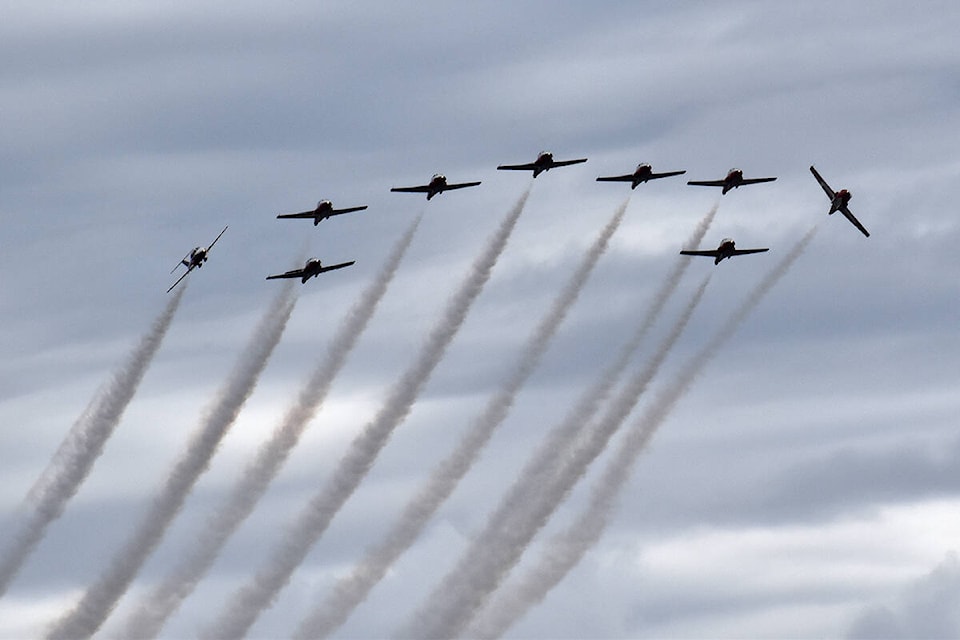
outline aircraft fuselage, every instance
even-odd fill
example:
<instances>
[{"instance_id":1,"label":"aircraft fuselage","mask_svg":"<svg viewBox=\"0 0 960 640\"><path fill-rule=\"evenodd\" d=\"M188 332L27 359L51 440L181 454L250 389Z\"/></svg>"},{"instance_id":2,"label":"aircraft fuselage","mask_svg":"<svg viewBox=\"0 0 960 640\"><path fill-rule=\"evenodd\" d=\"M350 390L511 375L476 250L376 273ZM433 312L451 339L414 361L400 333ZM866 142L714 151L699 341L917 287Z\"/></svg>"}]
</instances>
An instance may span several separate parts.
<instances>
[{"instance_id":1,"label":"aircraft fuselage","mask_svg":"<svg viewBox=\"0 0 960 640\"><path fill-rule=\"evenodd\" d=\"M831 215L847 206L853 195L846 189L842 189L836 193L831 202L831 207L829 213Z\"/></svg>"},{"instance_id":2,"label":"aircraft fuselage","mask_svg":"<svg viewBox=\"0 0 960 640\"><path fill-rule=\"evenodd\" d=\"M740 187L743 182L743 172L739 169L731 169L728 173L724 180L724 185L722 189L722 194L726 194L729 190Z\"/></svg>"},{"instance_id":3,"label":"aircraft fuselage","mask_svg":"<svg viewBox=\"0 0 960 640\"><path fill-rule=\"evenodd\" d=\"M722 241L718 248L718 254L715 260L715 265L719 264L719 262L734 255L735 247L735 240L728 238Z\"/></svg>"},{"instance_id":4,"label":"aircraft fuselage","mask_svg":"<svg viewBox=\"0 0 960 640\"><path fill-rule=\"evenodd\" d=\"M631 189L635 189L640 184L649 180L652 173L652 165L645 163L643 163L638 165L634 173Z\"/></svg>"},{"instance_id":5,"label":"aircraft fuselage","mask_svg":"<svg viewBox=\"0 0 960 640\"><path fill-rule=\"evenodd\" d=\"M304 268L304 272L301 278L301 284L306 283L309 279L318 275L321 273L322 265L321 260L317 258L309 258L305 264Z\"/></svg>"},{"instance_id":6,"label":"aircraft fuselage","mask_svg":"<svg viewBox=\"0 0 960 640\"><path fill-rule=\"evenodd\" d=\"M533 171L533 177L536 178L541 173L550 169L553 165L554 160L552 152L541 152L538 156L534 163L535 167Z\"/></svg>"},{"instance_id":7,"label":"aircraft fuselage","mask_svg":"<svg viewBox=\"0 0 960 640\"><path fill-rule=\"evenodd\" d=\"M447 180L445 176L441 174L434 175L429 184L429 190L427 194L427 200L430 200L434 196L444 191L447 186Z\"/></svg>"},{"instance_id":8,"label":"aircraft fuselage","mask_svg":"<svg viewBox=\"0 0 960 640\"><path fill-rule=\"evenodd\" d=\"M199 268L208 259L207 252L208 254L208 249L204 247L198 247L192 250L188 258L183 260L182 263L189 268L195 267Z\"/></svg>"}]
</instances>

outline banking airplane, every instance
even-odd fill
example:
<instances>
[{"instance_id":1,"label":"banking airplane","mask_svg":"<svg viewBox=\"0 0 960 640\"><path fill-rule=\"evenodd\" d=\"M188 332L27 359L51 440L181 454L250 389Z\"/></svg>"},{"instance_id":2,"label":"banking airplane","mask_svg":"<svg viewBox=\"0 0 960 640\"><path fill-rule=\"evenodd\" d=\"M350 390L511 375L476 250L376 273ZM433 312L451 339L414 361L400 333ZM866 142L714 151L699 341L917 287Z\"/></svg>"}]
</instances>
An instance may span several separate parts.
<instances>
[{"instance_id":1,"label":"banking airplane","mask_svg":"<svg viewBox=\"0 0 960 640\"><path fill-rule=\"evenodd\" d=\"M618 176L599 177L595 180L603 182L631 182L631 189L635 189L640 184L650 180L674 176L684 174L685 170L660 173L653 173L650 163L642 163L637 165L634 173Z\"/></svg>"},{"instance_id":2,"label":"banking airplane","mask_svg":"<svg viewBox=\"0 0 960 640\"><path fill-rule=\"evenodd\" d=\"M364 210L368 208L367 206L361 206L338 209L333 208L331 201L327 200L320 200L314 210L295 213L277 215L277 219L313 219L315 227L320 221L334 216Z\"/></svg>"},{"instance_id":3,"label":"banking airplane","mask_svg":"<svg viewBox=\"0 0 960 640\"><path fill-rule=\"evenodd\" d=\"M274 279L300 278L302 284L311 278L325 272L343 268L353 265L356 261L351 261L324 267L319 258L310 258L306 262L303 268L289 271L281 274L271 275L266 277L267 280Z\"/></svg>"},{"instance_id":4,"label":"banking airplane","mask_svg":"<svg viewBox=\"0 0 960 640\"><path fill-rule=\"evenodd\" d=\"M775 181L777 177L757 178L743 178L743 173L741 169L734 168L729 171L725 178L721 180L705 181L688 181L687 185L722 187L722 194L725 194L732 189L747 185Z\"/></svg>"},{"instance_id":5,"label":"banking airplane","mask_svg":"<svg viewBox=\"0 0 960 640\"><path fill-rule=\"evenodd\" d=\"M570 160L554 161L552 152L542 151L533 163L513 165L498 165L497 170L532 170L534 179L541 173L549 170L553 168L571 165L586 162L586 158Z\"/></svg>"},{"instance_id":6,"label":"banking airplane","mask_svg":"<svg viewBox=\"0 0 960 640\"><path fill-rule=\"evenodd\" d=\"M172 273L182 265L187 266L187 271L176 280L167 291L168 293L175 287L195 268L202 267L203 263L208 259L209 252L224 233L228 227L226 225L212 243L207 247L196 247L187 254L174 268L171 272Z\"/></svg>"},{"instance_id":7,"label":"banking airplane","mask_svg":"<svg viewBox=\"0 0 960 640\"><path fill-rule=\"evenodd\" d=\"M869 233L862 225L852 213L847 206L852 195L848 190L843 189L838 192L833 191L811 164L810 170L832 202L828 214L832 214L839 211L855 226L866 236L869 237Z\"/></svg>"},{"instance_id":8,"label":"banking airplane","mask_svg":"<svg viewBox=\"0 0 960 640\"><path fill-rule=\"evenodd\" d=\"M391 192L426 193L428 201L434 196L445 191L477 186L481 184L479 181L463 183L449 184L446 177L441 174L435 174L427 185L423 185L410 187L399 187L391 188Z\"/></svg>"},{"instance_id":9,"label":"banking airplane","mask_svg":"<svg viewBox=\"0 0 960 640\"><path fill-rule=\"evenodd\" d=\"M691 250L681 250L679 254L694 256L706 256L715 258L715 265L719 264L723 259L735 256L742 255L765 252L769 250L768 248L750 249L736 249L734 240L729 238L723 239L717 249L697 251Z\"/></svg>"}]
</instances>

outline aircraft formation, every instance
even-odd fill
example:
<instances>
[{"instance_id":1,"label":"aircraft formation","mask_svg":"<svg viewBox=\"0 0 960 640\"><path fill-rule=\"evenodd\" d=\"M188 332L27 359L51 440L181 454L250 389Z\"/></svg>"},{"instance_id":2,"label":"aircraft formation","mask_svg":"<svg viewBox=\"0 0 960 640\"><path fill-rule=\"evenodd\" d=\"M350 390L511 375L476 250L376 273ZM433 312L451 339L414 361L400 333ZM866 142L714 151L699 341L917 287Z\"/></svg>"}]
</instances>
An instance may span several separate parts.
<instances>
[{"instance_id":1,"label":"aircraft formation","mask_svg":"<svg viewBox=\"0 0 960 640\"><path fill-rule=\"evenodd\" d=\"M830 200L829 216L839 211L867 238L870 234L847 206L852 195L846 188L836 192L830 187L812 164L809 170ZM496 170L531 171L533 179L551 169L585 163L587 158L556 160L550 151L541 151L533 162L517 164L500 164ZM479 186L481 181L450 183L444 174L436 173L427 184L404 187L393 187L390 192L407 193L424 193L428 201L443 192ZM689 180L686 185L720 187L722 196L739 187L776 181L778 177L745 178L741 169L733 168L720 180ZM655 173L649 163L639 163L631 174L596 177L597 182L627 182L633 190L647 181L685 174L685 169ZM310 219L316 227L322 221L334 216L366 210L367 205L335 209L330 200L320 200L314 210L276 215L277 219ZM725 238L715 250L701 250L685 249L680 251L680 255L713 257L717 266L722 260L736 256L767 252L769 248L737 249L733 239ZM302 283L323 273L351 266L355 260L324 267L319 257L307 259L303 268L268 276L266 280L277 279L300 278ZM175 268L184 265L188 270L167 290L167 294L188 275L207 260L209 252L226 230L226 226L208 247L196 247L187 254Z\"/></svg>"},{"instance_id":2,"label":"aircraft formation","mask_svg":"<svg viewBox=\"0 0 960 640\"><path fill-rule=\"evenodd\" d=\"M530 193L528 188L490 239L437 323L417 358L387 395L383 406L334 471L330 483L310 501L309 517L295 520L284 535L284 553L273 556L225 606L216 624L225 637L242 637L289 577L363 478L439 362L502 251ZM255 336L249 359L244 357L196 442L175 466L177 482L168 484L134 536L75 606L51 627L50 638L89 637L100 627L176 515L257 381L293 310L296 296L290 286L282 287ZM224 508L212 514L209 528L217 537L198 537L198 545L149 599L151 607L133 617L128 635L141 634L145 623L155 633L211 566L225 541L250 513L264 490L277 473L325 397L330 383L368 322L412 239L420 218L399 241L351 316L332 341L337 345L298 395L298 410L289 412L271 440L263 446ZM520 481L519 511L505 511L511 540L500 540L503 526L479 537L478 547L502 550L477 563L473 553L463 581L488 589L497 586L488 579L509 568L539 528L538 519L549 515L629 414L685 326L710 280L707 276L648 365L625 384L583 446L573 447L580 435L563 422L552 432L541 463L534 457L533 481ZM520 353L515 373L505 377L502 387L450 457L444 460L404 511L397 527L387 533L388 550L377 549L363 588L352 591L346 604L335 600L331 608L349 614L417 536L445 496L451 493L503 419L502 406L509 405L536 365L624 216L628 200L613 215ZM776 265L726 324L669 386L665 402L673 403L761 297L783 275L813 236L814 227ZM105 394L113 405L95 412L94 433L103 435L63 468L88 470L114 427L149 361L137 349L130 375L116 377L119 391ZM583 404L596 410L629 364L632 355L680 280L686 260L678 260L646 315L636 339L627 343L616 369L607 372L595 389L586 389ZM0 595L83 477L77 477L43 507L7 561L0 556ZM715 265L734 256L768 252L768 248L739 249L733 239L723 239L715 249L698 249L717 209L714 205L679 254L712 257ZM266 280L299 278L302 285L321 274L355 265L355 260L326 265L314 256L299 268L266 276ZM651 180L683 175L685 169L655 173L650 164L640 163L631 174L597 176L597 182L623 182L635 188ZM321 200L313 210L278 214L275 218L313 220L314 226L331 217L367 209L366 205L337 208L328 200ZM451 183L439 173L427 184L392 188L392 192L425 194L428 201L442 192L480 186L480 181ZM866 236L870 235L849 210L850 192L832 190L812 165L810 171L830 200L829 214L839 211ZM554 168L584 163L588 159L556 160L546 151L528 164L499 165L498 170L531 171L534 178ZM776 177L746 178L735 168L720 180L689 181L688 185L719 187L722 195L741 186L776 181ZM195 247L176 264L187 269L167 291L172 291L192 271L203 266L227 226L208 245ZM184 292L183 286L169 300L161 322L155 322L143 344L155 352ZM437 593L453 598L449 603L431 595L428 601L459 616L477 608L458 597L463 590L443 587ZM424 637L458 637L462 630L454 616L435 630L426 616L412 618L426 621ZM554 464L561 449L573 453L544 484L537 468ZM647 435L652 433L672 405L653 404ZM341 624L321 609L321 618L305 620L306 627ZM622 449L628 457L650 437ZM574 427L587 422L575 411ZM577 538L590 547L590 537L577 533ZM454 584L462 578L457 570L450 577ZM536 494L526 495L527 488L536 486ZM617 484L611 480L607 489L615 492ZM512 493L504 504L513 509ZM261 584L259 575L272 576Z\"/></svg>"}]
</instances>

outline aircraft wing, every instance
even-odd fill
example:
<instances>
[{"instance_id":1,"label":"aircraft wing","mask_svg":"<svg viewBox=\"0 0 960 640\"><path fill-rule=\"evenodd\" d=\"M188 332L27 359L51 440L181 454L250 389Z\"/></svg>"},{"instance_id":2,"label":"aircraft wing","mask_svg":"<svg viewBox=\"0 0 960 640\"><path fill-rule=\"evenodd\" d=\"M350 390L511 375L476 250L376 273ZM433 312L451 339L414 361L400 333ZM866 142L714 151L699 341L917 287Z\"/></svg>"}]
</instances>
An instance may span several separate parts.
<instances>
[{"instance_id":1,"label":"aircraft wing","mask_svg":"<svg viewBox=\"0 0 960 640\"><path fill-rule=\"evenodd\" d=\"M279 219L315 219L316 214L315 210L306 211L297 213L284 214L280 214L276 216Z\"/></svg>"},{"instance_id":2,"label":"aircraft wing","mask_svg":"<svg viewBox=\"0 0 960 640\"><path fill-rule=\"evenodd\" d=\"M836 194L830 187L817 171L813 165L811 165L810 170L828 197L832 200Z\"/></svg>"},{"instance_id":3,"label":"aircraft wing","mask_svg":"<svg viewBox=\"0 0 960 640\"><path fill-rule=\"evenodd\" d=\"M346 262L334 265L323 267L317 273L322 273L347 267L355 264L355 261Z\"/></svg>"},{"instance_id":4,"label":"aircraft wing","mask_svg":"<svg viewBox=\"0 0 960 640\"><path fill-rule=\"evenodd\" d=\"M190 274L194 267L192 266L187 269L187 271L179 277L167 291L167 294L180 283L186 276Z\"/></svg>"},{"instance_id":5,"label":"aircraft wing","mask_svg":"<svg viewBox=\"0 0 960 640\"><path fill-rule=\"evenodd\" d=\"M229 226L225 226L218 235L213 242L211 242L207 249L208 253L216 243L227 229L228 227Z\"/></svg>"},{"instance_id":6,"label":"aircraft wing","mask_svg":"<svg viewBox=\"0 0 960 640\"><path fill-rule=\"evenodd\" d=\"M720 255L718 250L681 250L680 253L682 255L695 256L706 256L716 258Z\"/></svg>"},{"instance_id":7,"label":"aircraft wing","mask_svg":"<svg viewBox=\"0 0 960 640\"><path fill-rule=\"evenodd\" d=\"M459 183L449 184L446 185L443 190L451 190L464 188L477 186L482 183L478 181L476 182Z\"/></svg>"},{"instance_id":8,"label":"aircraft wing","mask_svg":"<svg viewBox=\"0 0 960 640\"><path fill-rule=\"evenodd\" d=\"M363 206L351 207L339 209L333 209L328 215L339 215L358 211L365 210L369 207L365 205Z\"/></svg>"},{"instance_id":9,"label":"aircraft wing","mask_svg":"<svg viewBox=\"0 0 960 640\"><path fill-rule=\"evenodd\" d=\"M588 158L584 158L580 159L566 160L558 161L554 161L551 165L551 167L559 167L572 165L586 162Z\"/></svg>"},{"instance_id":10,"label":"aircraft wing","mask_svg":"<svg viewBox=\"0 0 960 640\"><path fill-rule=\"evenodd\" d=\"M840 210L843 215L867 237L871 236L869 233L846 206L842 206Z\"/></svg>"},{"instance_id":11,"label":"aircraft wing","mask_svg":"<svg viewBox=\"0 0 960 640\"><path fill-rule=\"evenodd\" d=\"M271 275L266 277L267 280L274 279L300 278L305 274L305 269L301 268L285 272L281 274Z\"/></svg>"},{"instance_id":12,"label":"aircraft wing","mask_svg":"<svg viewBox=\"0 0 960 640\"><path fill-rule=\"evenodd\" d=\"M726 185L725 180L711 180L707 181L688 181L687 184L697 186L709 186L722 187Z\"/></svg>"},{"instance_id":13,"label":"aircraft wing","mask_svg":"<svg viewBox=\"0 0 960 640\"><path fill-rule=\"evenodd\" d=\"M179 267L179 266L184 265L186 260L187 260L190 255L189 251L171 271L171 274L175 272Z\"/></svg>"},{"instance_id":14,"label":"aircraft wing","mask_svg":"<svg viewBox=\"0 0 960 640\"><path fill-rule=\"evenodd\" d=\"M391 192L421 193L427 193L431 190L429 185L420 185L422 186L404 187L399 187L391 188Z\"/></svg>"},{"instance_id":15,"label":"aircraft wing","mask_svg":"<svg viewBox=\"0 0 960 640\"><path fill-rule=\"evenodd\" d=\"M509 165L501 165L497 166L497 170L529 170L533 171L541 167L533 163L525 163L527 164Z\"/></svg>"},{"instance_id":16,"label":"aircraft wing","mask_svg":"<svg viewBox=\"0 0 960 640\"><path fill-rule=\"evenodd\" d=\"M742 185L746 185L762 183L775 181L778 178L774 177L769 177L765 178L747 178L743 179L740 183Z\"/></svg>"},{"instance_id":17,"label":"aircraft wing","mask_svg":"<svg viewBox=\"0 0 960 640\"><path fill-rule=\"evenodd\" d=\"M598 177L595 181L608 182L632 182L634 178L634 174L625 174L627 175L616 176Z\"/></svg>"},{"instance_id":18,"label":"aircraft wing","mask_svg":"<svg viewBox=\"0 0 960 640\"><path fill-rule=\"evenodd\" d=\"M680 171L675 171L659 173L651 173L647 179L656 179L670 177L687 173L685 170L678 170Z\"/></svg>"},{"instance_id":19,"label":"aircraft wing","mask_svg":"<svg viewBox=\"0 0 960 640\"><path fill-rule=\"evenodd\" d=\"M743 255L766 252L770 249L767 248L762 248L758 249L735 249L728 254L732 256Z\"/></svg>"}]
</instances>

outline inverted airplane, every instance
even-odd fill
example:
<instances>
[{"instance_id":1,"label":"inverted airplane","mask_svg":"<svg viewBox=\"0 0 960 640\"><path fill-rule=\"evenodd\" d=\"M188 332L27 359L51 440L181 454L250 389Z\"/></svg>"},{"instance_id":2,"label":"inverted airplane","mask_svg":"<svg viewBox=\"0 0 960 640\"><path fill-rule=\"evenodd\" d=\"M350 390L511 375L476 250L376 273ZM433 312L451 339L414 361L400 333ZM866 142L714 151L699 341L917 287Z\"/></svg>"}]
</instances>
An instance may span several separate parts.
<instances>
[{"instance_id":1,"label":"inverted airplane","mask_svg":"<svg viewBox=\"0 0 960 640\"><path fill-rule=\"evenodd\" d=\"M320 259L316 258L310 258L306 262L303 268L288 271L281 274L266 276L266 280L277 279L300 278L302 284L307 282L311 278L326 272L343 268L353 265L356 261L351 261L328 266L323 266Z\"/></svg>"},{"instance_id":2,"label":"inverted airplane","mask_svg":"<svg viewBox=\"0 0 960 640\"><path fill-rule=\"evenodd\" d=\"M445 191L472 187L482 184L478 181L474 182L458 183L451 184L447 182L447 178L442 174L435 174L427 185L423 185L410 187L399 187L391 188L391 192L423 193L427 193L427 200Z\"/></svg>"},{"instance_id":3,"label":"inverted airplane","mask_svg":"<svg viewBox=\"0 0 960 640\"><path fill-rule=\"evenodd\" d=\"M852 198L852 194L846 189L842 189L838 192L834 192L811 164L810 170L826 194L831 201L831 205L828 214L831 215L836 212L839 211L855 226L866 236L869 237L869 233L852 213L848 207L848 202Z\"/></svg>"},{"instance_id":4,"label":"inverted airplane","mask_svg":"<svg viewBox=\"0 0 960 640\"><path fill-rule=\"evenodd\" d=\"M650 180L669 177L684 174L685 170L660 173L653 173L650 163L642 163L637 165L634 173L616 176L599 177L595 180L603 182L631 182L631 189L635 189L639 184L644 183Z\"/></svg>"},{"instance_id":5,"label":"inverted airplane","mask_svg":"<svg viewBox=\"0 0 960 640\"><path fill-rule=\"evenodd\" d=\"M553 153L546 151L542 151L533 163L510 165L498 165L497 170L518 170L522 171L527 170L533 171L533 177L535 178L541 173L557 167L567 166L587 162L586 158L556 161L553 157Z\"/></svg>"},{"instance_id":6,"label":"inverted airplane","mask_svg":"<svg viewBox=\"0 0 960 640\"><path fill-rule=\"evenodd\" d=\"M277 215L277 219L313 219L314 225L318 225L323 220L338 215L364 210L368 208L367 206L361 206L338 209L333 208L331 201L327 200L320 200L314 210L295 213Z\"/></svg>"},{"instance_id":7,"label":"inverted airplane","mask_svg":"<svg viewBox=\"0 0 960 640\"><path fill-rule=\"evenodd\" d=\"M207 261L209 252L224 233L228 227L226 225L223 229L209 246L205 247L196 247L187 254L174 268L171 272L171 274L182 265L187 266L187 271L179 277L167 291L167 294L182 281L193 269L202 267L204 262Z\"/></svg>"},{"instance_id":8,"label":"inverted airplane","mask_svg":"<svg viewBox=\"0 0 960 640\"><path fill-rule=\"evenodd\" d=\"M735 188L746 185L775 181L777 177L755 178L744 178L742 170L735 168L729 171L726 177L721 180L705 181L688 181L687 185L722 187L722 195Z\"/></svg>"},{"instance_id":9,"label":"inverted airplane","mask_svg":"<svg viewBox=\"0 0 960 640\"><path fill-rule=\"evenodd\" d=\"M717 249L713 250L681 250L679 254L693 256L702 256L713 257L715 260L715 265L719 264L723 259L735 256L742 255L765 252L769 250L768 248L746 249L736 249L734 240L729 238L723 239Z\"/></svg>"}]
</instances>

